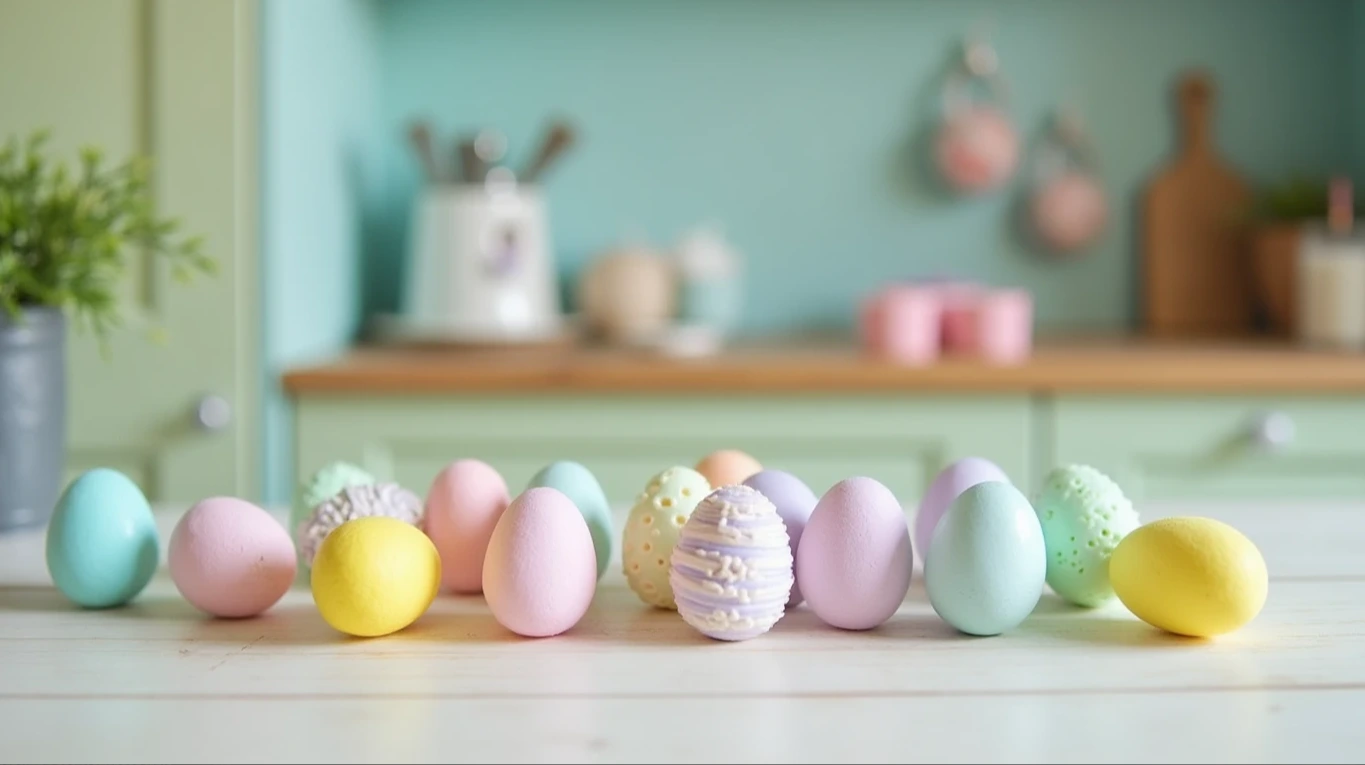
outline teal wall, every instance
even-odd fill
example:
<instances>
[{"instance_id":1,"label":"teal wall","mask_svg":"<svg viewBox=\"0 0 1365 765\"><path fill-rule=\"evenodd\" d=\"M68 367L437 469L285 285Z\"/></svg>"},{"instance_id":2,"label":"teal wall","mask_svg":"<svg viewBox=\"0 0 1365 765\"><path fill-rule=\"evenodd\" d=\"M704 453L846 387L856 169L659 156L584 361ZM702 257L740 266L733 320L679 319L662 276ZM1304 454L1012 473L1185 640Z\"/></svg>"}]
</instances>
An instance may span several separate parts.
<instances>
[{"instance_id":1,"label":"teal wall","mask_svg":"<svg viewBox=\"0 0 1365 765\"><path fill-rule=\"evenodd\" d=\"M1355 165L1365 176L1365 108L1348 94L1365 83L1365 62L1353 51L1365 36L1365 0L1149 0L1142 2L958 0L572 0L270 0L265 4L264 247L266 501L288 499L290 413L278 393L278 375L289 365L330 355L351 340L368 316L397 306L409 207L421 178L405 138L408 119L428 116L451 153L454 131L487 125L507 132L515 158L525 157L550 114L565 113L581 128L583 144L557 168L547 188L560 270L571 279L590 256L631 234L668 245L691 224L717 220L750 261L746 330L756 333L849 324L853 301L888 278L953 274L1027 286L1037 294L1040 326L1128 327L1136 312L1133 208L1143 180L1171 149L1169 84L1182 67L1207 66L1220 85L1218 135L1228 157L1259 181L1298 172L1329 173ZM1108 236L1085 258L1055 262L1029 251L1013 231L1010 215L1022 184L980 199L952 201L936 193L921 167L925 132L938 95L936 77L964 31L989 17L1021 127L1032 141L1053 107L1064 101L1078 108L1092 131L1116 214Z\"/></svg>"},{"instance_id":2,"label":"teal wall","mask_svg":"<svg viewBox=\"0 0 1365 765\"><path fill-rule=\"evenodd\" d=\"M292 415L278 383L281 374L288 366L330 356L350 343L359 322L361 234L366 189L376 187L381 156L376 144L379 61L377 8L367 0L277 0L263 4L262 305L264 316L264 414L262 451L265 502L286 501L292 492Z\"/></svg>"}]
</instances>

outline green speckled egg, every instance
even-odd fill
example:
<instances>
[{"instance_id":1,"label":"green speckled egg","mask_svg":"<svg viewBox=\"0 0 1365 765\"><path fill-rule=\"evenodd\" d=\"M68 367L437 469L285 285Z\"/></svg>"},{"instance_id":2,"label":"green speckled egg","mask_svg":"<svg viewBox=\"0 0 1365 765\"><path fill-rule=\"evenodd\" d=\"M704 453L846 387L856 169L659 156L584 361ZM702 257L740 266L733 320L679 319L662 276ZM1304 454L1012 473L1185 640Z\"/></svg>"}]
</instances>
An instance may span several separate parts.
<instances>
[{"instance_id":1,"label":"green speckled egg","mask_svg":"<svg viewBox=\"0 0 1365 765\"><path fill-rule=\"evenodd\" d=\"M622 551L623 572L631 589L646 603L656 607L677 610L670 582L670 560L681 530L697 504L712 491L707 479L695 470L680 466L674 466L655 475L632 507L624 529Z\"/></svg>"},{"instance_id":2,"label":"green speckled egg","mask_svg":"<svg viewBox=\"0 0 1365 765\"><path fill-rule=\"evenodd\" d=\"M1114 549L1125 536L1139 526L1139 516L1118 485L1104 473L1088 465L1066 465L1054 469L1047 476L1034 504L1043 530L1047 553L1047 584L1061 597L1077 606L1094 607L1102 605L1115 596L1108 574L1108 563Z\"/></svg>"},{"instance_id":3,"label":"green speckled egg","mask_svg":"<svg viewBox=\"0 0 1365 765\"><path fill-rule=\"evenodd\" d=\"M337 461L323 466L312 475L309 480L298 488L291 511L290 526L289 530L297 545L302 547L299 532L300 525L310 519L316 506L333 497L343 490L350 487L375 483L376 479L367 471L349 462ZM302 564L300 569L307 569Z\"/></svg>"}]
</instances>

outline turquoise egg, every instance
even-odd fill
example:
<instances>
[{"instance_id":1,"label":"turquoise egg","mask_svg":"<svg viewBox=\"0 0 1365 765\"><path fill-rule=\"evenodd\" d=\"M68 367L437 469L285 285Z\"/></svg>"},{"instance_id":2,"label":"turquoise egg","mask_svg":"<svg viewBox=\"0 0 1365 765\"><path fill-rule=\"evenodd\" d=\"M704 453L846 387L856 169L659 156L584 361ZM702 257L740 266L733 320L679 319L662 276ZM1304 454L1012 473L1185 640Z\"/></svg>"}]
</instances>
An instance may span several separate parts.
<instances>
[{"instance_id":1,"label":"turquoise egg","mask_svg":"<svg viewBox=\"0 0 1365 765\"><path fill-rule=\"evenodd\" d=\"M935 528L924 563L925 586L931 605L942 619L961 632L982 636L998 635L1019 625L1032 613L1042 595L1047 569L1046 548L1040 522L1026 497L1012 484L988 480L972 486L959 495Z\"/></svg>"},{"instance_id":2,"label":"turquoise egg","mask_svg":"<svg viewBox=\"0 0 1365 765\"><path fill-rule=\"evenodd\" d=\"M545 467L532 478L527 488L547 487L556 489L568 496L583 516L589 529L595 549L598 580L604 574L611 558L614 533L610 507L605 493L592 473L582 464L572 461L557 461Z\"/></svg>"},{"instance_id":3,"label":"turquoise egg","mask_svg":"<svg viewBox=\"0 0 1365 765\"><path fill-rule=\"evenodd\" d=\"M124 605L144 589L156 571L159 560L159 535L149 503L139 487L121 472L107 468L95 468L75 478L62 493L51 517L46 534L46 564L54 584L72 601L87 608L107 608Z\"/></svg>"}]
</instances>

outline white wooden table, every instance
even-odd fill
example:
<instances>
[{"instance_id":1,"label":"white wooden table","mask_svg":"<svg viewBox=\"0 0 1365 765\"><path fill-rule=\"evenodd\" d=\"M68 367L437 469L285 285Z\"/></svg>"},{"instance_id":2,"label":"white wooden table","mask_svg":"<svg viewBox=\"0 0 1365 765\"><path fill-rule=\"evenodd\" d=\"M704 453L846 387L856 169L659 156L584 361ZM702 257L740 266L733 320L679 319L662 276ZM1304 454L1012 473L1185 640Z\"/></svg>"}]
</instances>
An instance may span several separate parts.
<instances>
[{"instance_id":1,"label":"white wooden table","mask_svg":"<svg viewBox=\"0 0 1365 765\"><path fill-rule=\"evenodd\" d=\"M181 600L163 571L131 607L103 612L76 611L48 584L40 534L0 537L0 762L780 762L1152 762L1361 762L1365 751L1365 506L1145 508L1145 519L1182 512L1228 519L1262 546L1272 577L1267 607L1250 627L1212 643L1167 637L1137 621L1118 604L1095 613L1072 610L1050 595L1016 632L985 639L958 636L936 618L926 601L918 571L905 607L883 628L857 635L824 627L805 607L788 616L768 636L729 645L703 639L671 612L650 610L634 599L613 567L584 622L565 636L540 640L515 639L496 625L479 599L443 597L416 625L395 636L365 641L342 638L320 620L305 589L295 589L265 618L233 622L204 619ZM173 515L161 518L168 538Z\"/></svg>"}]
</instances>

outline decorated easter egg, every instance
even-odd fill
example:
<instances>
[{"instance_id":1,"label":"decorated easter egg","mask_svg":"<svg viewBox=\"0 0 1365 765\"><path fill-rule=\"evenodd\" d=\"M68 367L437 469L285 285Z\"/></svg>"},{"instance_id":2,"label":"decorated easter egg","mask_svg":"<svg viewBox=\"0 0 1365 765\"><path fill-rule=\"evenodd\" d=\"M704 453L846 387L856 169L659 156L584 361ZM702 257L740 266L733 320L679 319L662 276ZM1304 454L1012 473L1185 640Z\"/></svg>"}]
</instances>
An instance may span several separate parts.
<instances>
[{"instance_id":1,"label":"decorated easter egg","mask_svg":"<svg viewBox=\"0 0 1365 765\"><path fill-rule=\"evenodd\" d=\"M1047 581L1052 590L1065 600L1082 607L1098 607L1114 597L1109 575L1109 560L1114 550L1125 536L1140 525L1139 516L1120 488L1110 477L1087 465L1066 465L1054 469L1046 477L1033 505L1041 523L1047 550Z\"/></svg>"},{"instance_id":2,"label":"decorated easter egg","mask_svg":"<svg viewBox=\"0 0 1365 765\"><path fill-rule=\"evenodd\" d=\"M1194 517L1175 517L1156 520L1131 531L1114 550L1109 562L1109 577L1120 601L1137 617L1159 629L1186 636L1208 638L1232 632L1252 621L1262 609L1268 593L1268 573L1265 561L1255 544L1233 526L1210 518Z\"/></svg>"},{"instance_id":3,"label":"decorated easter egg","mask_svg":"<svg viewBox=\"0 0 1365 765\"><path fill-rule=\"evenodd\" d=\"M718 487L740 483L762 470L762 465L753 457L741 451L730 449L723 449L708 454L697 463L695 470L705 477L712 487Z\"/></svg>"},{"instance_id":4,"label":"decorated easter egg","mask_svg":"<svg viewBox=\"0 0 1365 765\"><path fill-rule=\"evenodd\" d=\"M481 592L484 556L497 521L510 501L508 486L502 476L489 464L473 459L461 459L451 463L435 477L426 496L425 509L426 521L425 530L440 551L444 586L454 593L472 594Z\"/></svg>"},{"instance_id":5,"label":"decorated easter egg","mask_svg":"<svg viewBox=\"0 0 1365 765\"><path fill-rule=\"evenodd\" d=\"M515 498L501 515L491 536L484 562L483 591L489 607L497 621L512 632L529 637L545 637L560 634L575 626L586 612L593 598L597 580L596 556L590 530L581 512L565 494L552 487L532 487Z\"/></svg>"},{"instance_id":6,"label":"decorated easter egg","mask_svg":"<svg viewBox=\"0 0 1365 765\"><path fill-rule=\"evenodd\" d=\"M604 492L593 474L582 464L572 461L559 461L546 466L530 480L528 488L547 487L558 489L570 499L582 514L591 534L595 552L598 580L605 573L611 557L614 534L610 505Z\"/></svg>"},{"instance_id":7,"label":"decorated easter egg","mask_svg":"<svg viewBox=\"0 0 1365 765\"><path fill-rule=\"evenodd\" d=\"M747 640L766 633L784 614L794 581L793 561L786 528L774 504L756 489L742 484L720 487L700 502L684 525L671 557L670 581L678 609L684 621L708 637L729 641Z\"/></svg>"},{"instance_id":8,"label":"decorated easter egg","mask_svg":"<svg viewBox=\"0 0 1365 765\"><path fill-rule=\"evenodd\" d=\"M159 560L159 534L148 502L138 485L121 472L107 468L95 468L76 477L64 490L55 507L46 532L46 564L53 582L62 593L76 604L89 608L105 608L123 605L138 595L154 576Z\"/></svg>"},{"instance_id":9,"label":"decorated easter egg","mask_svg":"<svg viewBox=\"0 0 1365 765\"><path fill-rule=\"evenodd\" d=\"M946 119L938 134L936 146L938 169L950 187L962 192L975 193L988 191L1000 187L1013 173L1019 162L1020 148L1018 136L1010 120L1002 111L989 105L981 104L959 109Z\"/></svg>"},{"instance_id":10,"label":"decorated easter egg","mask_svg":"<svg viewBox=\"0 0 1365 765\"><path fill-rule=\"evenodd\" d=\"M1097 180L1088 173L1069 171L1045 181L1032 197L1030 212L1035 233L1044 244L1058 252L1071 252L1092 243L1103 231L1107 216L1107 206L1104 193Z\"/></svg>"},{"instance_id":11,"label":"decorated easter egg","mask_svg":"<svg viewBox=\"0 0 1365 765\"><path fill-rule=\"evenodd\" d=\"M394 633L411 625L430 607L440 589L441 561L435 546L426 535L412 524L387 516L368 516L345 522L324 539L313 561L311 572L311 588L314 601L323 619L336 630L356 637L374 637Z\"/></svg>"},{"instance_id":12,"label":"decorated easter egg","mask_svg":"<svg viewBox=\"0 0 1365 765\"><path fill-rule=\"evenodd\" d=\"M300 485L296 491L291 511L288 530L296 535L294 542L301 547L301 539L297 537L297 532L313 514L319 504L337 495L342 489L353 486L375 483L377 479L368 471L352 463L344 461L335 461L322 466L305 482ZM301 561L302 566L306 569L307 561Z\"/></svg>"},{"instance_id":13,"label":"decorated easter egg","mask_svg":"<svg viewBox=\"0 0 1365 765\"><path fill-rule=\"evenodd\" d=\"M967 488L959 495L937 526L924 562L925 587L932 607L941 618L961 632L981 636L997 635L1015 627L1031 614L1042 596L1046 571L1046 551L1040 524L1028 500L1017 488L1007 482L986 481Z\"/></svg>"},{"instance_id":14,"label":"decorated easter egg","mask_svg":"<svg viewBox=\"0 0 1365 765\"><path fill-rule=\"evenodd\" d=\"M757 490L773 504L786 529L794 561L802 534L818 499L812 490L797 477L785 471L774 469L765 469L749 477L744 484ZM794 578L787 605L794 608L803 601L799 581Z\"/></svg>"},{"instance_id":15,"label":"decorated easter egg","mask_svg":"<svg viewBox=\"0 0 1365 765\"><path fill-rule=\"evenodd\" d=\"M212 497L196 503L178 521L168 544L168 566L174 584L189 603L211 615L228 618L250 617L262 613L278 602L292 585L297 569L297 558L294 545L284 527L265 510L249 502L231 497Z\"/></svg>"},{"instance_id":16,"label":"decorated easter egg","mask_svg":"<svg viewBox=\"0 0 1365 765\"><path fill-rule=\"evenodd\" d=\"M349 485L316 506L313 513L296 531L301 556L305 565L310 564L323 540L336 528L348 521L367 516L388 516L420 528L423 524L423 508L421 499L414 493L393 482Z\"/></svg>"},{"instance_id":17,"label":"decorated easter egg","mask_svg":"<svg viewBox=\"0 0 1365 765\"><path fill-rule=\"evenodd\" d=\"M685 467L675 466L659 473L652 478L631 509L623 534L622 559L623 572L631 589L646 603L660 608L677 609L669 578L670 559L682 528L698 503L712 491L709 483L700 473Z\"/></svg>"},{"instance_id":18,"label":"decorated easter egg","mask_svg":"<svg viewBox=\"0 0 1365 765\"><path fill-rule=\"evenodd\" d=\"M807 523L797 551L795 573L807 603L821 620L840 629L863 630L875 628L891 618L903 601L910 585L913 562L908 524L900 503L888 488L871 477L852 477L835 484L819 499Z\"/></svg>"},{"instance_id":19,"label":"decorated easter egg","mask_svg":"<svg viewBox=\"0 0 1365 765\"><path fill-rule=\"evenodd\" d=\"M960 494L969 487L985 481L1009 482L1008 476L994 462L978 457L967 457L949 464L938 473L930 484L923 497L916 515L914 530L914 545L922 557L929 548L933 532L940 519Z\"/></svg>"}]
</instances>

